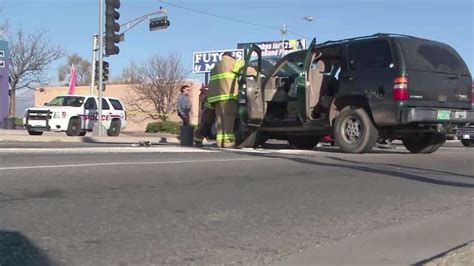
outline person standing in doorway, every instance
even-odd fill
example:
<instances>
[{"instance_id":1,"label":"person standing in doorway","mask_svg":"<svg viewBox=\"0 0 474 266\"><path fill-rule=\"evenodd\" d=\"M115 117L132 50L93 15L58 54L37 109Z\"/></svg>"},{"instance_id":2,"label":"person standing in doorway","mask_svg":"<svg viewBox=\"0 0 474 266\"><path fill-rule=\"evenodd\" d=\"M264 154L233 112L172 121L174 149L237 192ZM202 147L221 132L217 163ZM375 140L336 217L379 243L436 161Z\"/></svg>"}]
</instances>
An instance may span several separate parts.
<instances>
[{"instance_id":1,"label":"person standing in doorway","mask_svg":"<svg viewBox=\"0 0 474 266\"><path fill-rule=\"evenodd\" d=\"M234 123L238 113L238 105L237 101L238 89L238 80L243 71L244 61L235 59L231 52L225 52L222 57L222 60L211 70L210 77L209 89L207 97L207 102L213 107L217 122L217 133L216 138L218 146L225 148L233 147L235 144ZM257 73L254 68L249 67L246 74L250 76L255 76Z\"/></svg>"},{"instance_id":2,"label":"person standing in doorway","mask_svg":"<svg viewBox=\"0 0 474 266\"><path fill-rule=\"evenodd\" d=\"M189 97L190 92L191 90L190 86L186 85L183 85L180 89L181 94L178 98L177 107L178 114L180 118L181 118L183 122L183 126L189 126L190 124L190 117L191 103Z\"/></svg>"}]
</instances>

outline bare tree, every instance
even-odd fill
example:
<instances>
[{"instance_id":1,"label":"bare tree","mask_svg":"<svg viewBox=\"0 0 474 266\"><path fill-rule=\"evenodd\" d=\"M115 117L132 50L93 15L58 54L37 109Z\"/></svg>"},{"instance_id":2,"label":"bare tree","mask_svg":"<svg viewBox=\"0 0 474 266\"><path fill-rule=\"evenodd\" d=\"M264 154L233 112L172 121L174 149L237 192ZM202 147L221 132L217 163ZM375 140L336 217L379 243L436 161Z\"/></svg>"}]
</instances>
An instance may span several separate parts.
<instances>
[{"instance_id":1,"label":"bare tree","mask_svg":"<svg viewBox=\"0 0 474 266\"><path fill-rule=\"evenodd\" d=\"M129 93L129 99L128 103L133 111L145 113L147 117L156 120L166 121L170 114L176 113L176 102L180 87L185 83L186 73L181 60L181 57L175 54L172 54L166 57L162 57L157 55L152 56L144 62L138 64L132 63L125 69L121 79L127 79L132 89L133 93Z\"/></svg>"},{"instance_id":2,"label":"bare tree","mask_svg":"<svg viewBox=\"0 0 474 266\"><path fill-rule=\"evenodd\" d=\"M6 38L8 31L9 26L8 21L0 21L0 39ZM0 7L0 12L1 14L3 10L4 9Z\"/></svg>"},{"instance_id":3,"label":"bare tree","mask_svg":"<svg viewBox=\"0 0 474 266\"><path fill-rule=\"evenodd\" d=\"M45 83L47 79L45 73L50 63L63 57L64 53L62 48L58 46L52 45L46 37L46 30L40 30L30 34L25 34L20 28L14 35L10 37L11 78L10 83L10 117L14 117L16 114L16 90L31 88L33 84L38 84Z\"/></svg>"},{"instance_id":4,"label":"bare tree","mask_svg":"<svg viewBox=\"0 0 474 266\"><path fill-rule=\"evenodd\" d=\"M67 57L67 63L59 67L58 72L58 81L68 85L71 65L74 65L75 69L76 77L76 84L81 86L82 85L88 85L91 81L91 64L88 60L83 58L77 54L72 54Z\"/></svg>"}]
</instances>

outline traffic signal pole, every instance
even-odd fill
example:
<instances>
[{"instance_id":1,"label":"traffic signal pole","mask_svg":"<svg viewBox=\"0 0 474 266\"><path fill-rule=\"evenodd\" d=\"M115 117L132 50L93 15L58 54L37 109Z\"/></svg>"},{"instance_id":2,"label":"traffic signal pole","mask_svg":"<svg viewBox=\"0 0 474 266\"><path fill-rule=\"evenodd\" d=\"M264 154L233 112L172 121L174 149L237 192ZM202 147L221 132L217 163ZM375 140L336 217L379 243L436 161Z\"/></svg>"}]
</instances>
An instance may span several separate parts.
<instances>
[{"instance_id":1,"label":"traffic signal pole","mask_svg":"<svg viewBox=\"0 0 474 266\"><path fill-rule=\"evenodd\" d=\"M102 78L103 72L103 47L104 33L103 29L104 21L103 17L104 15L104 7L103 9L104 0L99 0L99 45L98 49L99 57L98 73L99 71L98 92L98 108L97 123L95 127L94 125L93 132L93 136L104 136L104 131L102 123L102 94L103 82Z\"/></svg>"},{"instance_id":2,"label":"traffic signal pole","mask_svg":"<svg viewBox=\"0 0 474 266\"><path fill-rule=\"evenodd\" d=\"M91 75L91 80L90 91L90 95L94 95L95 94L94 92L96 77L96 73L95 75L96 69L96 63L97 59L96 58L98 47L98 34L94 34L93 39L92 59L92 61L91 68L92 66Z\"/></svg>"}]
</instances>

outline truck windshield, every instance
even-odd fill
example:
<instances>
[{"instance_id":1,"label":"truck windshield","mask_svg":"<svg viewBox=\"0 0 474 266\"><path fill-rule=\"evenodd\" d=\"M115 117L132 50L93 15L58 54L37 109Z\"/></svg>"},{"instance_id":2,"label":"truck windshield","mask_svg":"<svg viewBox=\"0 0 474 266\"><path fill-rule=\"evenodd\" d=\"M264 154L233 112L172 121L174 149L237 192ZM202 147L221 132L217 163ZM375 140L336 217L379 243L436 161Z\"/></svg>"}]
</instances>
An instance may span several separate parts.
<instances>
[{"instance_id":1,"label":"truck windshield","mask_svg":"<svg viewBox=\"0 0 474 266\"><path fill-rule=\"evenodd\" d=\"M48 103L45 105L50 106L64 106L79 107L83 104L84 100L84 97L70 96L59 96L57 97L56 97Z\"/></svg>"}]
</instances>

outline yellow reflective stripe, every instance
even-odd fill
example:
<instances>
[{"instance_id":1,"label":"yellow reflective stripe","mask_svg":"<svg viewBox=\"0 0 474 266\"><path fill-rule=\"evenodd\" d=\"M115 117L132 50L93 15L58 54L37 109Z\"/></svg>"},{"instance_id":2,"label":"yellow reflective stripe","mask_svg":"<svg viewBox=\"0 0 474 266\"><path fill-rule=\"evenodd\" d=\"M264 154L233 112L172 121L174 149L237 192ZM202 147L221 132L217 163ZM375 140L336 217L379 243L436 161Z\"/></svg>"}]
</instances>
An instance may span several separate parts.
<instances>
[{"instance_id":1,"label":"yellow reflective stripe","mask_svg":"<svg viewBox=\"0 0 474 266\"><path fill-rule=\"evenodd\" d=\"M235 74L232 72L225 72L223 73L214 75L210 77L210 81L221 79L232 78L232 79L236 78L236 74Z\"/></svg>"},{"instance_id":2,"label":"yellow reflective stripe","mask_svg":"<svg viewBox=\"0 0 474 266\"><path fill-rule=\"evenodd\" d=\"M221 94L223 95L211 96L213 97L208 97L207 101L210 103L213 103L221 101L232 100L237 100L237 95L231 94Z\"/></svg>"},{"instance_id":3,"label":"yellow reflective stripe","mask_svg":"<svg viewBox=\"0 0 474 266\"><path fill-rule=\"evenodd\" d=\"M217 133L216 136L216 140L219 141L226 140L230 141L234 141L235 139L235 135L231 133Z\"/></svg>"},{"instance_id":4,"label":"yellow reflective stripe","mask_svg":"<svg viewBox=\"0 0 474 266\"><path fill-rule=\"evenodd\" d=\"M237 60L237 62L235 64L233 71L234 73L238 73L241 68L245 63L243 60Z\"/></svg>"}]
</instances>

